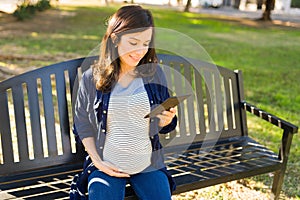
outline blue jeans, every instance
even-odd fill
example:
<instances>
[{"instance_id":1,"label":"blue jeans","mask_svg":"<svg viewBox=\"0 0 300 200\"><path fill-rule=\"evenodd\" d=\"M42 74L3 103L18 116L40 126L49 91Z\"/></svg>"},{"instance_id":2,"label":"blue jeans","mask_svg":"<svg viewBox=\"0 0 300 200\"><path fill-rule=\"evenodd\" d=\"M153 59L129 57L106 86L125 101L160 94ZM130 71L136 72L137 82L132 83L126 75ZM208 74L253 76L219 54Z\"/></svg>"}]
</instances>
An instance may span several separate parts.
<instances>
[{"instance_id":1,"label":"blue jeans","mask_svg":"<svg viewBox=\"0 0 300 200\"><path fill-rule=\"evenodd\" d=\"M147 172L137 173L139 174L132 175L128 178L122 178L112 177L96 169L89 177L88 191L90 200L97 200L95 199L104 200L123 200L125 195L125 188L127 183L129 182L136 194L140 200L171 200L171 194L168 179L165 173L159 170L151 170Z\"/></svg>"}]
</instances>

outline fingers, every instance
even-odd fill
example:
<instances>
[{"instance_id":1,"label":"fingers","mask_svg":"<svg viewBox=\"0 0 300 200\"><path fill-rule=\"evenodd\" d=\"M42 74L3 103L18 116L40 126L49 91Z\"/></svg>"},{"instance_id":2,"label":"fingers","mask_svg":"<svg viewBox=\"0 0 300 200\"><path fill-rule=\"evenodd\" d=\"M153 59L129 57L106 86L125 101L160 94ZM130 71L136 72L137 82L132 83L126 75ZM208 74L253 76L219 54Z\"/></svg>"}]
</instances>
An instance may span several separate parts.
<instances>
[{"instance_id":1,"label":"fingers","mask_svg":"<svg viewBox=\"0 0 300 200\"><path fill-rule=\"evenodd\" d=\"M115 171L111 170L111 171L104 172L107 174L114 177L125 178L131 177L129 176L130 175L122 172L116 171Z\"/></svg>"},{"instance_id":2,"label":"fingers","mask_svg":"<svg viewBox=\"0 0 300 200\"><path fill-rule=\"evenodd\" d=\"M106 167L106 169L105 173L106 173L111 176L118 177L130 177L129 174L122 172L123 171L117 168L111 164L106 162L103 162Z\"/></svg>"},{"instance_id":3,"label":"fingers","mask_svg":"<svg viewBox=\"0 0 300 200\"><path fill-rule=\"evenodd\" d=\"M177 108L172 108L168 111L163 111L162 114L172 118L175 116L177 110L175 109Z\"/></svg>"},{"instance_id":4,"label":"fingers","mask_svg":"<svg viewBox=\"0 0 300 200\"><path fill-rule=\"evenodd\" d=\"M160 127L163 127L171 123L172 120L176 114L176 110L177 112L176 108L172 108L168 111L164 111L160 114L156 116L160 119L159 124Z\"/></svg>"},{"instance_id":5,"label":"fingers","mask_svg":"<svg viewBox=\"0 0 300 200\"><path fill-rule=\"evenodd\" d=\"M111 176L116 177L130 177L130 175L126 173L122 172L122 170L121 170L109 163L104 161L103 161L96 166L96 167L103 172Z\"/></svg>"}]
</instances>

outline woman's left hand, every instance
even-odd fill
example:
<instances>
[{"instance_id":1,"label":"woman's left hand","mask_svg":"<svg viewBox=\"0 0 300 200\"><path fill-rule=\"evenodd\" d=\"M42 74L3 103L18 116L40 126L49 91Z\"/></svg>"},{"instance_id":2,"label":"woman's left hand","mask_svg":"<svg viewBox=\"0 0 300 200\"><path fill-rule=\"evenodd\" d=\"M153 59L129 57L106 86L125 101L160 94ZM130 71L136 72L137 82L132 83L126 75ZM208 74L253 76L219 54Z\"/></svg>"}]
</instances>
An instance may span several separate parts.
<instances>
[{"instance_id":1,"label":"woman's left hand","mask_svg":"<svg viewBox=\"0 0 300 200\"><path fill-rule=\"evenodd\" d=\"M170 110L166 111L164 111L160 114L155 117L158 117L160 119L159 122L159 124L157 124L161 127L162 127L166 126L172 122L172 120L175 116L177 111L176 108L171 108Z\"/></svg>"}]
</instances>

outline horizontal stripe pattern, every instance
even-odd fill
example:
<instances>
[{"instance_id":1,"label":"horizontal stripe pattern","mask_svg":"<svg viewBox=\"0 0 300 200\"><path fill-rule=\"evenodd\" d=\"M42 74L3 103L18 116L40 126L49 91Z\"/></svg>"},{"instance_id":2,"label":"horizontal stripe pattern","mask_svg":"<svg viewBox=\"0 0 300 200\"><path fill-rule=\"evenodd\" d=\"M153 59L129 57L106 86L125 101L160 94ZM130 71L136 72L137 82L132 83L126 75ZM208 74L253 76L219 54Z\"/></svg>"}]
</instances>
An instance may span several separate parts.
<instances>
[{"instance_id":1,"label":"horizontal stripe pattern","mask_svg":"<svg viewBox=\"0 0 300 200\"><path fill-rule=\"evenodd\" d=\"M111 95L108 109L107 126L107 134L103 154L104 160L109 162L123 171L129 174L135 174L140 172L150 165L152 148L149 136L149 118L145 119L144 117L150 110L150 106L146 90L139 88L139 92L131 95Z\"/></svg>"}]
</instances>

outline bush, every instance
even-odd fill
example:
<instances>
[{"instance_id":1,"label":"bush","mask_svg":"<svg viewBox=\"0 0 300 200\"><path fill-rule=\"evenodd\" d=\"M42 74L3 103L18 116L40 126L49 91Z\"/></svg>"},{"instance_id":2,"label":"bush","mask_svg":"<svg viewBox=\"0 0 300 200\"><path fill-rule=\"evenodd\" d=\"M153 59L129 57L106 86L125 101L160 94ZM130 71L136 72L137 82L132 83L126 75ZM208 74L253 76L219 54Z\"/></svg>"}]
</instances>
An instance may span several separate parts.
<instances>
[{"instance_id":1,"label":"bush","mask_svg":"<svg viewBox=\"0 0 300 200\"><path fill-rule=\"evenodd\" d=\"M19 5L13 14L13 16L17 17L18 20L22 20L30 18L35 14L35 6L33 5L27 4L29 5L24 4L20 4L22 5Z\"/></svg>"},{"instance_id":2,"label":"bush","mask_svg":"<svg viewBox=\"0 0 300 200\"><path fill-rule=\"evenodd\" d=\"M41 11L47 10L47 9L51 8L50 1L51 0L39 0L36 4L36 5L31 4L26 2L27 1L23 1L23 3L17 6L17 8L13 14L18 20L24 20L30 18L35 14L36 10Z\"/></svg>"},{"instance_id":3,"label":"bush","mask_svg":"<svg viewBox=\"0 0 300 200\"><path fill-rule=\"evenodd\" d=\"M39 11L43 11L48 9L51 8L50 1L51 0L40 0L36 5L37 10Z\"/></svg>"}]
</instances>

